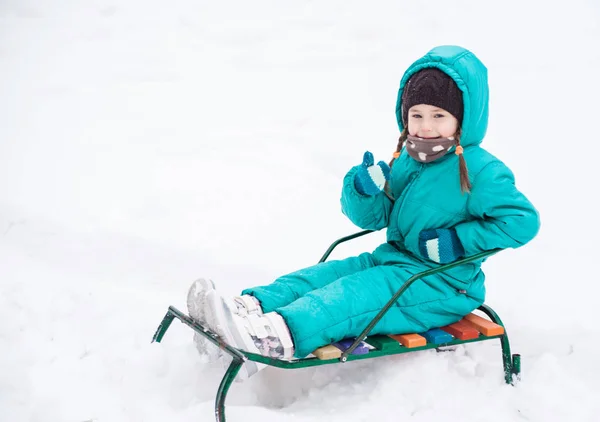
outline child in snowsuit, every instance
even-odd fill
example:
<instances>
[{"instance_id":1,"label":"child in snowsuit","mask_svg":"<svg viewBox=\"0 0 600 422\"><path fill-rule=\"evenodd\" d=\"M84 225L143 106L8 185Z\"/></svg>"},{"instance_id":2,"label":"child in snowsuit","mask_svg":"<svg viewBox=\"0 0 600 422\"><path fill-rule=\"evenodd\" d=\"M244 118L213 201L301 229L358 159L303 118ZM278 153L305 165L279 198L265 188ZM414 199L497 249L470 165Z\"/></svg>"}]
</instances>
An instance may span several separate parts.
<instances>
[{"instance_id":1,"label":"child in snowsuit","mask_svg":"<svg viewBox=\"0 0 600 422\"><path fill-rule=\"evenodd\" d=\"M234 347L280 359L302 358L322 346L347 338L358 336L392 296L410 277L425 270L485 251L500 248L516 248L530 241L539 231L539 216L532 204L515 186L513 174L501 161L480 147L488 125L488 92L487 69L472 52L457 46L436 47L411 65L401 79L396 108L396 115L401 134L395 153L389 165L381 161L375 165L372 154L366 151L362 164L351 169L344 178L341 200L342 212L361 229L379 230L387 227L387 241L372 252L341 260L322 263L281 277L269 285L245 289L239 297L231 299L220 297L210 280L199 280L192 285L188 298L190 316L205 324ZM426 277L412 284L374 328L370 334L393 334L419 332L453 323L480 306L485 298L484 275L477 261ZM261 367L253 362L247 362L243 376L249 376Z\"/></svg>"}]
</instances>

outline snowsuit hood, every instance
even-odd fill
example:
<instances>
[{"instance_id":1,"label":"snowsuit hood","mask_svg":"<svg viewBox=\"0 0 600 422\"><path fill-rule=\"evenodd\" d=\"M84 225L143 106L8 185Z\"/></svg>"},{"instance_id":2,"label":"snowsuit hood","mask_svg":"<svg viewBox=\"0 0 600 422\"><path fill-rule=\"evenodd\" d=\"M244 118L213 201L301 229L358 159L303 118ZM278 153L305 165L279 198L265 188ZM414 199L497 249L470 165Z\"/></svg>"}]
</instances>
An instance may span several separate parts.
<instances>
[{"instance_id":1,"label":"snowsuit hood","mask_svg":"<svg viewBox=\"0 0 600 422\"><path fill-rule=\"evenodd\" d=\"M463 95L464 114L462 124L461 145L464 147L481 144L487 130L489 110L489 93L487 73L487 69L481 61L470 51L458 46L440 46L434 48L424 56L413 63L404 74L401 80L396 105L396 117L401 132L404 128L402 121L402 94L407 82L413 74L425 68L438 68L450 76L456 83Z\"/></svg>"}]
</instances>

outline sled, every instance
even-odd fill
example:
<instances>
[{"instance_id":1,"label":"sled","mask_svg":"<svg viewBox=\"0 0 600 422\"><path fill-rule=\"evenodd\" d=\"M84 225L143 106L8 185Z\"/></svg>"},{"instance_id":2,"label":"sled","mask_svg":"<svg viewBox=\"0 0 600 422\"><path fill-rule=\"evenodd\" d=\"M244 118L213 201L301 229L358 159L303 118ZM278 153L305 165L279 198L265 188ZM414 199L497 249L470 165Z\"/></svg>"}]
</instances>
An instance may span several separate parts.
<instances>
[{"instance_id":1,"label":"sled","mask_svg":"<svg viewBox=\"0 0 600 422\"><path fill-rule=\"evenodd\" d=\"M408 279L373 319L358 337L319 348L306 358L287 360L274 359L235 348L222 341L220 337L171 305L152 338L152 342L160 342L174 319L176 318L231 356L232 360L218 388L215 404L216 422L225 422L225 399L231 385L245 361L252 361L283 369L293 369L340 363L432 349L440 351L462 344L498 339L501 344L505 383L511 384L520 377L521 363L520 354L511 354L509 339L502 321L492 308L484 304L477 309L487 315L488 319L472 313L466 316L460 322L421 333L394 335L368 335L371 330L413 282L432 274L443 272L466 263L485 259L502 249L488 250L475 255L419 273ZM328 249L318 263L324 262L336 246L343 242L371 233L371 230L365 230L337 240Z\"/></svg>"}]
</instances>

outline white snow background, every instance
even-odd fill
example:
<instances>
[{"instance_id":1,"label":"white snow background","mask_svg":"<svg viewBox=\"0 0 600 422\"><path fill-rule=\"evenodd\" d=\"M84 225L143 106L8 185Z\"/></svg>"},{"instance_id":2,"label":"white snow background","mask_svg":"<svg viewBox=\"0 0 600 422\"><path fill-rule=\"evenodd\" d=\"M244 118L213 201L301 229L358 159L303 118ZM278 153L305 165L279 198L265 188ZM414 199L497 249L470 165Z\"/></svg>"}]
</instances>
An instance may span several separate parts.
<instances>
[{"instance_id":1,"label":"white snow background","mask_svg":"<svg viewBox=\"0 0 600 422\"><path fill-rule=\"evenodd\" d=\"M438 44L458 44L470 49L488 66L491 91L490 124L483 146L506 162L516 175L517 185L541 211L542 228L537 238L522 249L501 252L486 263L488 302L507 325L514 352L522 353L523 381L514 388L503 384L499 342L477 343L443 355L433 351L296 371L268 369L246 383L233 385L226 405L229 421L578 421L600 421L600 331L598 319L600 222L597 216L599 135L600 5L595 0L495 1L222 1L0 0L0 421L5 422L212 421L215 391L225 369L207 364L194 348L190 329L175 321L161 344L149 343L169 304L184 310L187 287L197 277L210 276L227 295L315 263L333 240L359 230L341 214L339 200L343 175L370 149L377 159L390 160L398 135L394 111L399 78L410 63ZM384 240L384 232L338 247L333 259L370 250Z\"/></svg>"}]
</instances>

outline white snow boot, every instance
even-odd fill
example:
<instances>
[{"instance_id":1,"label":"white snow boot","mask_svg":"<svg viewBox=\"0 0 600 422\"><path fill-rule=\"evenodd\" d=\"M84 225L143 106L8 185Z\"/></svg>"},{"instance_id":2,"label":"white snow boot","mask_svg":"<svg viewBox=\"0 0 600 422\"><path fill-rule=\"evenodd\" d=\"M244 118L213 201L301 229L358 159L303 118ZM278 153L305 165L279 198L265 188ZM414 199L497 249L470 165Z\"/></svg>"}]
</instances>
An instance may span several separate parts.
<instances>
[{"instance_id":1,"label":"white snow boot","mask_svg":"<svg viewBox=\"0 0 600 422\"><path fill-rule=\"evenodd\" d=\"M206 302L206 294L210 291L215 291L215 286L213 280L201 278L193 282L188 292L187 299L188 314L193 320L206 327L205 311L207 307ZM203 336L194 332L194 342L199 353L208 357L209 362L215 362L224 355L220 348L213 344Z\"/></svg>"},{"instance_id":2,"label":"white snow boot","mask_svg":"<svg viewBox=\"0 0 600 422\"><path fill-rule=\"evenodd\" d=\"M250 313L242 316L214 290L209 290L206 296L207 307L205 318L209 329L217 334L229 345L235 348L273 358L289 360L293 358L294 350L291 335L283 318L275 312L264 313ZM239 377L242 381L253 375L266 366L252 361L247 361L242 367L239 373Z\"/></svg>"},{"instance_id":3,"label":"white snow boot","mask_svg":"<svg viewBox=\"0 0 600 422\"><path fill-rule=\"evenodd\" d=\"M214 282L210 279L200 278L192 283L188 291L187 300L188 313L190 317L205 327L209 328L206 321L207 297L207 292L216 290ZM236 296L226 302L232 312L242 317L249 315L262 315L263 311L257 299L249 295ZM221 358L225 358L223 363L227 366L230 362L230 356L226 354L219 348L204 337L198 333L194 333L194 340L196 347L200 354L206 356L209 362L216 362Z\"/></svg>"}]
</instances>

